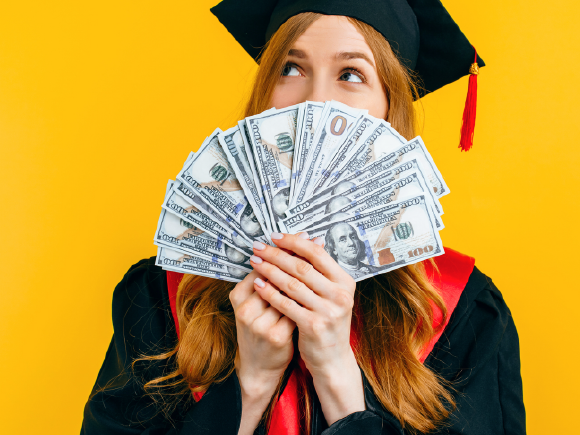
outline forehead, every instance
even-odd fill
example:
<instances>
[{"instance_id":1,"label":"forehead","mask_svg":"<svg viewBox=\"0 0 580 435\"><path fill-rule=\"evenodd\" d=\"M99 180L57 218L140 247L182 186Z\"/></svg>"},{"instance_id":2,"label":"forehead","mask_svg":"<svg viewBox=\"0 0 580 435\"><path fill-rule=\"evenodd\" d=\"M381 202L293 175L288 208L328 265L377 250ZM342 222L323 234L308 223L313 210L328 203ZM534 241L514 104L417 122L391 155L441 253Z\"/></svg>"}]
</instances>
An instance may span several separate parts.
<instances>
[{"instance_id":1,"label":"forehead","mask_svg":"<svg viewBox=\"0 0 580 435\"><path fill-rule=\"evenodd\" d=\"M295 42L291 48L303 51L310 56L322 56L333 57L338 52L363 52L373 59L372 52L369 47L364 38L358 31L354 25L349 21L347 17L332 15L323 15L314 22Z\"/></svg>"},{"instance_id":2,"label":"forehead","mask_svg":"<svg viewBox=\"0 0 580 435\"><path fill-rule=\"evenodd\" d=\"M347 236L355 232L354 231L353 229L350 225L346 224L341 224L333 228L332 232L335 237Z\"/></svg>"}]
</instances>

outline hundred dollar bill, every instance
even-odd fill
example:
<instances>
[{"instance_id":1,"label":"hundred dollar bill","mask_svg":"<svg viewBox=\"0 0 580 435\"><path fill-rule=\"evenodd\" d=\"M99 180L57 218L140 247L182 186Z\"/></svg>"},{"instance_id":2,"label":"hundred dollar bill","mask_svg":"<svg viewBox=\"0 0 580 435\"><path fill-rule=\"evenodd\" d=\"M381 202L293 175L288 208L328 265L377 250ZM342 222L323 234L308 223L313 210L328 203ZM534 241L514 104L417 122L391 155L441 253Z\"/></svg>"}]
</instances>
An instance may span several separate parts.
<instances>
[{"instance_id":1,"label":"hundred dollar bill","mask_svg":"<svg viewBox=\"0 0 580 435\"><path fill-rule=\"evenodd\" d=\"M306 101L304 108L304 113L297 138L293 161L290 197L290 205L295 195L296 186L299 184L300 179L312 141L312 139L319 124L322 113L325 105L321 103Z\"/></svg>"},{"instance_id":2,"label":"hundred dollar bill","mask_svg":"<svg viewBox=\"0 0 580 435\"><path fill-rule=\"evenodd\" d=\"M359 170L349 172L342 176L329 187L333 187L339 183L356 179L359 183L367 179L375 177L385 169L416 159L427 182L431 186L436 197L441 197L449 193L449 189L424 144L421 138L418 136L395 151L384 156ZM437 210L440 215L443 210Z\"/></svg>"},{"instance_id":3,"label":"hundred dollar bill","mask_svg":"<svg viewBox=\"0 0 580 435\"><path fill-rule=\"evenodd\" d=\"M290 192L290 183L296 134L296 127L299 105L294 105L274 112L247 117L246 122L250 136L252 146L257 165L256 169L260 177L262 187L270 213L273 228L278 232L277 221L284 217L284 213L288 206L288 200Z\"/></svg>"},{"instance_id":4,"label":"hundred dollar bill","mask_svg":"<svg viewBox=\"0 0 580 435\"><path fill-rule=\"evenodd\" d=\"M386 155L395 151L407 142L398 132L392 128L388 122L381 120L373 126L371 131L363 140L359 142L359 146L355 147L343 158L338 167L334 167L330 170L332 173L318 185L316 191L334 184L341 179L347 177L354 172L359 171L370 164Z\"/></svg>"},{"instance_id":5,"label":"hundred dollar bill","mask_svg":"<svg viewBox=\"0 0 580 435\"><path fill-rule=\"evenodd\" d=\"M185 252L191 255L198 256L217 263L238 267L247 270L251 270L251 266L249 262L249 256L241 252L230 245L226 244L221 238L216 238L190 222L164 209L160 216L154 240L154 244L167 246L173 249Z\"/></svg>"},{"instance_id":6,"label":"hundred dollar bill","mask_svg":"<svg viewBox=\"0 0 580 435\"><path fill-rule=\"evenodd\" d=\"M296 232L311 226L316 222L338 211L345 212L349 209L353 214L364 209L396 200L399 194L399 189L404 186L405 193L414 196L421 194L426 195L434 211L440 208L439 202L427 185L416 159L384 171L371 178L365 178L359 183L355 180L342 182L319 193L303 203L288 211L292 216L284 220L283 223L287 232ZM400 178L414 175L412 184L409 180L402 184L397 182ZM436 219L438 228L443 229L440 219Z\"/></svg>"},{"instance_id":7,"label":"hundred dollar bill","mask_svg":"<svg viewBox=\"0 0 580 435\"><path fill-rule=\"evenodd\" d=\"M270 227L265 223L269 220L269 216L263 214L262 203L264 198L260 194L258 188L254 183L254 179L244 145L243 138L243 133L238 126L229 129L224 132L219 134L218 138L227 157L250 203L255 213L257 219L263 231L268 239L271 232Z\"/></svg>"},{"instance_id":8,"label":"hundred dollar bill","mask_svg":"<svg viewBox=\"0 0 580 435\"><path fill-rule=\"evenodd\" d=\"M249 273L239 268L216 263L202 258L189 255L170 249L166 247L158 246L158 250L156 260L156 265L161 266L164 270L168 270L182 273L193 274L233 282L240 282Z\"/></svg>"},{"instance_id":9,"label":"hundred dollar bill","mask_svg":"<svg viewBox=\"0 0 580 435\"><path fill-rule=\"evenodd\" d=\"M332 101L327 104L321 117L320 125L313 139L307 158L294 200L294 204L300 204L312 191L323 166L329 162L337 148L345 141L355 125L357 121L362 115L366 114L366 110L354 109L336 101Z\"/></svg>"},{"instance_id":10,"label":"hundred dollar bill","mask_svg":"<svg viewBox=\"0 0 580 435\"><path fill-rule=\"evenodd\" d=\"M346 218L368 212L391 203L406 200L423 194L432 212L432 217L435 224L435 228L439 231L445 228L440 218L435 212L432 196L430 194L430 190L421 174L417 172L413 172L402 177L392 183L382 187L366 195L347 203L344 196L339 196L329 202L323 213L318 214L319 219L309 224L305 224L301 222L294 228L294 232L303 231L307 231L309 227L317 227L326 223L342 221Z\"/></svg>"},{"instance_id":11,"label":"hundred dollar bill","mask_svg":"<svg viewBox=\"0 0 580 435\"><path fill-rule=\"evenodd\" d=\"M262 214L265 218L265 222L268 229L268 234L270 234L273 230L272 224L269 218L269 210L266 204L264 194L261 188L261 182L256 168L256 164L252 148L250 144L251 141L245 120L237 121L241 133L246 157L247 157L251 173L254 181L254 185L256 186L260 200L260 205L262 212Z\"/></svg>"},{"instance_id":12,"label":"hundred dollar bill","mask_svg":"<svg viewBox=\"0 0 580 435\"><path fill-rule=\"evenodd\" d=\"M178 179L191 189L219 215L223 217L241 236L251 243L255 239L268 243L260 225L255 216L254 210L246 197L244 191L237 178L218 139L218 135L222 131L218 128L206 140L192 159L187 163L177 176Z\"/></svg>"},{"instance_id":13,"label":"hundred dollar bill","mask_svg":"<svg viewBox=\"0 0 580 435\"><path fill-rule=\"evenodd\" d=\"M182 218L218 238L241 252L252 254L251 244L247 240L243 238L220 216L213 212L206 203L189 188L180 182L178 183L173 182L167 192L163 203L162 208Z\"/></svg>"},{"instance_id":14,"label":"hundred dollar bill","mask_svg":"<svg viewBox=\"0 0 580 435\"><path fill-rule=\"evenodd\" d=\"M323 237L325 243L324 248L354 280L358 281L436 256L445 254L439 234L433 222L430 209L425 196L423 195L393 204L337 222L325 224L308 232L311 238Z\"/></svg>"},{"instance_id":15,"label":"hundred dollar bill","mask_svg":"<svg viewBox=\"0 0 580 435\"><path fill-rule=\"evenodd\" d=\"M347 155L357 148L359 141L364 141L368 135L372 132L373 126L380 122L379 120L369 115L363 115L358 121L353 130L344 142L335 150L328 163L323 162L321 165L322 169L319 177L311 193L316 193L319 189L343 161Z\"/></svg>"}]
</instances>

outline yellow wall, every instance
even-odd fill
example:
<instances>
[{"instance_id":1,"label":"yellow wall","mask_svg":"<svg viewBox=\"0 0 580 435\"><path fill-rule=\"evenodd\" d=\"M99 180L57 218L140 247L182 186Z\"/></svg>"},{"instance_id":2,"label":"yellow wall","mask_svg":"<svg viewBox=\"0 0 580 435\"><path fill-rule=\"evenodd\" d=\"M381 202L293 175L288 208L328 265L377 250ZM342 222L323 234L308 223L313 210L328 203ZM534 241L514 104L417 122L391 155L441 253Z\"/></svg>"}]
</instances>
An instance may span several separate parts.
<instances>
[{"instance_id":1,"label":"yellow wall","mask_svg":"<svg viewBox=\"0 0 580 435\"><path fill-rule=\"evenodd\" d=\"M2 202L0 264L0 332L2 387L0 405L3 433L78 433L83 406L96 377L112 333L110 313L112 290L131 264L156 253L152 239L167 179L174 177L184 159L216 126L227 128L235 121L255 65L208 11L216 1L36 1L22 0L0 2L0 185ZM579 303L577 273L580 239L577 229L580 152L578 148L579 8L576 1L479 1L443 1L489 65L481 71L475 149L465 154L456 149L467 84L466 78L424 99L425 121L423 137L453 193L444 199L446 230L441 234L446 245L476 257L478 267L494 279L512 310L521 338L525 400L530 434L572 433L576 426L579 343L575 332Z\"/></svg>"}]
</instances>

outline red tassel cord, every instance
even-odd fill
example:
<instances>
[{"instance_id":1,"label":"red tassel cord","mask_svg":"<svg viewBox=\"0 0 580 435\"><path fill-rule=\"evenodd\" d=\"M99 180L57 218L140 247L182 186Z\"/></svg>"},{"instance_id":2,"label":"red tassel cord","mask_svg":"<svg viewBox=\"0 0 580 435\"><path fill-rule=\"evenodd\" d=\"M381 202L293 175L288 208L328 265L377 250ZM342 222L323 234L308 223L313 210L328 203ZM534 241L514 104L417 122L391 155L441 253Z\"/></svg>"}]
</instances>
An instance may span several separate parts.
<instances>
[{"instance_id":1,"label":"red tassel cord","mask_svg":"<svg viewBox=\"0 0 580 435\"><path fill-rule=\"evenodd\" d=\"M477 78L479 70L477 63L477 53L475 50L475 55L474 62L471 66L469 71L470 75L469 80L468 91L463 116L461 131L461 136L459 148L463 151L469 151L473 145L474 130L476 117L477 95Z\"/></svg>"}]
</instances>

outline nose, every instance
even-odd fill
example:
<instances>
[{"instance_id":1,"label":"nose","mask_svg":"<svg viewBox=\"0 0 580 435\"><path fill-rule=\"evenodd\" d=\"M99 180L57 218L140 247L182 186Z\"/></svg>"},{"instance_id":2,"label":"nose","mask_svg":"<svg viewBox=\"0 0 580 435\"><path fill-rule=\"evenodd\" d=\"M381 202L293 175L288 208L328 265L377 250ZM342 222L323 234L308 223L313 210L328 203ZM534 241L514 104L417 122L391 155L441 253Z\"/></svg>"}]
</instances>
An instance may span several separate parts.
<instances>
[{"instance_id":1,"label":"nose","mask_svg":"<svg viewBox=\"0 0 580 435\"><path fill-rule=\"evenodd\" d=\"M308 94L306 99L309 101L322 102L329 101L335 99L333 93L332 87L330 82L323 72L319 72L314 74Z\"/></svg>"}]
</instances>

